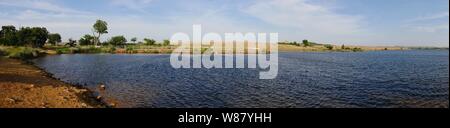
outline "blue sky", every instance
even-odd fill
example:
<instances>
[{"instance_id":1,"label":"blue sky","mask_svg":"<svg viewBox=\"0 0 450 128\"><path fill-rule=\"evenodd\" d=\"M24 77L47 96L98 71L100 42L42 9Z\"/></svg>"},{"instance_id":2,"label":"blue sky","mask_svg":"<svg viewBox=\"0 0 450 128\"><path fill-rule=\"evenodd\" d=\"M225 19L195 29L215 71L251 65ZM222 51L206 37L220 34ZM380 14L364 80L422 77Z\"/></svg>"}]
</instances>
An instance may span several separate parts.
<instances>
[{"instance_id":1,"label":"blue sky","mask_svg":"<svg viewBox=\"0 0 450 128\"><path fill-rule=\"evenodd\" d=\"M144 38L153 38L158 40L167 39L176 32L191 33L193 24L201 24L204 32L215 32L219 33L232 32L278 32L281 41L286 40L300 40L307 39L324 43L355 45L410 46L449 46L449 0L244 0L105 0L0 0L0 25L31 26L38 26L47 27L49 31L62 34L64 39L72 38L77 39L82 35L92 33L91 28L96 19L103 19L109 23L110 33L104 36L103 40L116 35L123 35L129 38L133 37Z\"/></svg>"}]
</instances>

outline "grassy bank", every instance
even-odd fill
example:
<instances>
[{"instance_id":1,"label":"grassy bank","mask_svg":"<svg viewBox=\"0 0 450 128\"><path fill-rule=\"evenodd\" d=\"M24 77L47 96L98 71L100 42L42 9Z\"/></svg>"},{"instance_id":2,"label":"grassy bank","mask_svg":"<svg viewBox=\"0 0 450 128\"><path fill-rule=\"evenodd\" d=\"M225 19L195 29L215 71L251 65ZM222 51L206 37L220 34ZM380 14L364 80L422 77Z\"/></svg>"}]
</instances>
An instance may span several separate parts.
<instances>
[{"instance_id":1,"label":"grassy bank","mask_svg":"<svg viewBox=\"0 0 450 128\"><path fill-rule=\"evenodd\" d=\"M177 47L171 46L160 46L154 45L156 46L139 45L135 45L115 46L106 45L104 46L94 46L90 45L92 46L78 46L74 47L60 46L46 46L42 49L45 49L48 54L66 54L87 53L91 54L96 53L104 53L123 54L159 54L170 53Z\"/></svg>"},{"instance_id":2,"label":"grassy bank","mask_svg":"<svg viewBox=\"0 0 450 128\"><path fill-rule=\"evenodd\" d=\"M18 59L22 59L23 60L35 58L40 56L46 54L44 50L38 48L24 47L3 46L0 46L0 56L4 56L8 58Z\"/></svg>"},{"instance_id":3,"label":"grassy bank","mask_svg":"<svg viewBox=\"0 0 450 128\"><path fill-rule=\"evenodd\" d=\"M150 45L144 45L132 44L134 45L114 46L109 45L99 46L77 46L73 47L63 46L54 46L48 45L41 48L22 47L6 46L0 46L0 56L5 56L9 58L20 59L30 59L38 57L44 55L48 54L52 55L57 54L93 54L100 53L123 54L170 54L178 46ZM397 47L376 47L354 46L344 46L326 45L318 44L306 47L302 46L287 44L279 44L279 51L282 52L354 52L373 51L396 50L406 50L409 48ZM202 48L202 54L208 48Z\"/></svg>"}]
</instances>

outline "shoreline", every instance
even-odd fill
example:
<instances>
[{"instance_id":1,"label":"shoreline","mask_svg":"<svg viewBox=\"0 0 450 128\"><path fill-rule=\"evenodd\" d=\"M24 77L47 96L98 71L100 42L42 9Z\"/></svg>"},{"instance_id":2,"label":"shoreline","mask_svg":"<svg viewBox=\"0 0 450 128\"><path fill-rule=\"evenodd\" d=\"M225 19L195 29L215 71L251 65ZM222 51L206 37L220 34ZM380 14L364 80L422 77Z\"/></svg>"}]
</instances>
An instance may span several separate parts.
<instances>
[{"instance_id":1,"label":"shoreline","mask_svg":"<svg viewBox=\"0 0 450 128\"><path fill-rule=\"evenodd\" d=\"M0 57L0 108L105 108L109 107L105 101L97 99L96 98L93 91L78 85L70 84L54 78L52 74L36 66L31 62L24 60L11 59L4 57Z\"/></svg>"}]
</instances>

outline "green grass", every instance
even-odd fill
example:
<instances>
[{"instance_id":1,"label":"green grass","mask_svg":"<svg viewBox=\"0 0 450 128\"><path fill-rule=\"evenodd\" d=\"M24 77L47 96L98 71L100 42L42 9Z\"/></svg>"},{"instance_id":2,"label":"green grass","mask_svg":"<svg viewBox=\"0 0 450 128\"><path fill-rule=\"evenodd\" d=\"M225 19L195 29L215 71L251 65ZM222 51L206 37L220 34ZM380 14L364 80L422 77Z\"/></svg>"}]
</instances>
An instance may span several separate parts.
<instances>
[{"instance_id":1,"label":"green grass","mask_svg":"<svg viewBox=\"0 0 450 128\"><path fill-rule=\"evenodd\" d=\"M5 56L9 58L20 59L30 59L38 57L41 55L43 55L42 49L33 48L29 47L14 47L4 46L0 46L0 54L1 56Z\"/></svg>"},{"instance_id":2,"label":"green grass","mask_svg":"<svg viewBox=\"0 0 450 128\"><path fill-rule=\"evenodd\" d=\"M63 46L58 46L60 47L54 46L50 46L52 47L46 47L47 50L52 50L56 51L57 54L68 54L85 53L113 53L117 50L116 49L115 47L102 46L104 47L86 46L69 47Z\"/></svg>"},{"instance_id":3,"label":"green grass","mask_svg":"<svg viewBox=\"0 0 450 128\"><path fill-rule=\"evenodd\" d=\"M60 46L46 46L44 49L51 51L54 51L55 54L69 54L86 53L90 54L99 53L118 53L137 54L135 53L152 54L171 53L172 51L175 47L173 46L153 45L136 45L116 46L105 45L100 47L90 46L78 46L74 47Z\"/></svg>"}]
</instances>

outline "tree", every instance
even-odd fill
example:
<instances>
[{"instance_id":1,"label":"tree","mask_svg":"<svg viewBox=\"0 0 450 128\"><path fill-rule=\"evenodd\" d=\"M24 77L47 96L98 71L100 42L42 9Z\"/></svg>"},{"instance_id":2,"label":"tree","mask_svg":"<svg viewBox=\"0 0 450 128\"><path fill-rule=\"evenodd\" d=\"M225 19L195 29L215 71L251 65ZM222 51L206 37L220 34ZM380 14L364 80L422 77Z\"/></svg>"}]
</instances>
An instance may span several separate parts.
<instances>
[{"instance_id":1,"label":"tree","mask_svg":"<svg viewBox=\"0 0 450 128\"><path fill-rule=\"evenodd\" d=\"M34 47L43 47L48 38L48 33L49 33L46 28L36 27L31 28L29 27L24 27L19 30L17 34L18 42L23 43L26 45Z\"/></svg>"},{"instance_id":2,"label":"tree","mask_svg":"<svg viewBox=\"0 0 450 128\"><path fill-rule=\"evenodd\" d=\"M56 33L52 34L49 34L48 37L48 43L53 44L51 45L56 45L56 44L61 42L61 38L60 34Z\"/></svg>"},{"instance_id":3,"label":"tree","mask_svg":"<svg viewBox=\"0 0 450 128\"><path fill-rule=\"evenodd\" d=\"M137 37L135 37L130 40L134 43L136 43L137 39Z\"/></svg>"},{"instance_id":4,"label":"tree","mask_svg":"<svg viewBox=\"0 0 450 128\"><path fill-rule=\"evenodd\" d=\"M164 40L163 43L164 46L166 46L170 45L170 40Z\"/></svg>"},{"instance_id":5,"label":"tree","mask_svg":"<svg viewBox=\"0 0 450 128\"><path fill-rule=\"evenodd\" d=\"M100 38L102 34L104 34L108 33L108 27L107 27L108 25L106 21L99 20L98 19L94 25L93 24L94 31L98 34L95 40L95 43L93 43L97 46L100 42Z\"/></svg>"},{"instance_id":6,"label":"tree","mask_svg":"<svg viewBox=\"0 0 450 128\"><path fill-rule=\"evenodd\" d=\"M94 45L95 39L95 37L88 34L85 35L79 39L80 46L81 45Z\"/></svg>"},{"instance_id":7,"label":"tree","mask_svg":"<svg viewBox=\"0 0 450 128\"><path fill-rule=\"evenodd\" d=\"M311 45L311 43L307 40L303 40L302 42L304 47L312 46Z\"/></svg>"},{"instance_id":8,"label":"tree","mask_svg":"<svg viewBox=\"0 0 450 128\"><path fill-rule=\"evenodd\" d=\"M341 49L346 49L345 45L343 45L342 44Z\"/></svg>"},{"instance_id":9,"label":"tree","mask_svg":"<svg viewBox=\"0 0 450 128\"><path fill-rule=\"evenodd\" d=\"M108 40L109 44L116 46L121 46L126 44L127 40L124 36L116 36L112 37L109 41Z\"/></svg>"},{"instance_id":10,"label":"tree","mask_svg":"<svg viewBox=\"0 0 450 128\"><path fill-rule=\"evenodd\" d=\"M146 45L153 45L157 42L155 40L151 39L144 38L144 41Z\"/></svg>"},{"instance_id":11,"label":"tree","mask_svg":"<svg viewBox=\"0 0 450 128\"><path fill-rule=\"evenodd\" d=\"M18 43L18 39L16 33L17 35L17 31L15 27L13 26L2 26L2 30L0 32L0 44L5 45L21 45Z\"/></svg>"}]
</instances>

